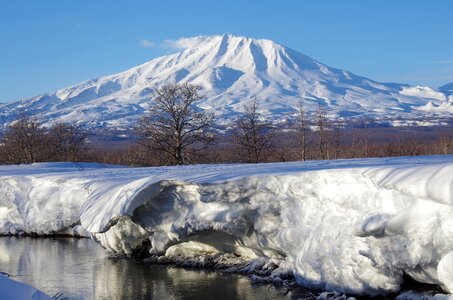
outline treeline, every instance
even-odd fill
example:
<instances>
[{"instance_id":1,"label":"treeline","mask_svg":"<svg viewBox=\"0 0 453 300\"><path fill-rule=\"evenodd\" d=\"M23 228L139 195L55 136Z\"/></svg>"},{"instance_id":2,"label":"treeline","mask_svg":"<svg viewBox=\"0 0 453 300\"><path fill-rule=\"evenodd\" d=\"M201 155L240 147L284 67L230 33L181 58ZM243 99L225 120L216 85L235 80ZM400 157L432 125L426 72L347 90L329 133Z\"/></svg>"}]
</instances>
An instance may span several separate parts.
<instances>
[{"instance_id":1,"label":"treeline","mask_svg":"<svg viewBox=\"0 0 453 300\"><path fill-rule=\"evenodd\" d=\"M328 118L322 106L318 106L315 113L307 113L303 102L300 102L297 113L292 117L277 124L266 119L260 114L259 103L256 99L249 100L243 107L243 113L222 128L215 128L213 114L197 108L197 102L201 100L198 86L184 84L165 86L157 90L148 114L141 118L132 134L136 141L116 150L96 145L89 141L89 133L79 125L68 123L58 123L46 128L35 119L28 117L22 117L7 128L0 140L0 163L7 164L28 163L48 161L85 161L140 166L176 165L200 163L245 163L276 162L349 158L453 154L453 140L449 131L444 129L426 133L420 131L372 127L372 122L365 120L347 122Z\"/></svg>"},{"instance_id":2,"label":"treeline","mask_svg":"<svg viewBox=\"0 0 453 300\"><path fill-rule=\"evenodd\" d=\"M319 131L312 129L307 131L306 136L305 149L303 149L299 133L293 128L276 131L272 139L270 147L262 150L256 160L249 159L248 152L236 144L232 135L217 135L218 142L197 155L191 156L187 163L238 163L261 162L281 162L298 161L309 160L336 159L385 157L453 154L453 139L446 134L420 136L419 132L393 132L391 128L387 132L383 132L378 128L369 129L361 128L341 128L335 133L331 127L325 129L323 153L321 153L319 142ZM118 150L98 150L100 161L106 163L121 164L135 166L154 166L167 164L161 156L151 154L137 142L124 149Z\"/></svg>"},{"instance_id":3,"label":"treeline","mask_svg":"<svg viewBox=\"0 0 453 300\"><path fill-rule=\"evenodd\" d=\"M80 125L68 123L57 123L49 128L43 127L42 124L35 119L30 117L23 116L7 128L0 140L0 163L5 164L27 164L36 162L57 161L74 161L92 160L94 157L89 154L90 149L88 145L87 134Z\"/></svg>"}]
</instances>

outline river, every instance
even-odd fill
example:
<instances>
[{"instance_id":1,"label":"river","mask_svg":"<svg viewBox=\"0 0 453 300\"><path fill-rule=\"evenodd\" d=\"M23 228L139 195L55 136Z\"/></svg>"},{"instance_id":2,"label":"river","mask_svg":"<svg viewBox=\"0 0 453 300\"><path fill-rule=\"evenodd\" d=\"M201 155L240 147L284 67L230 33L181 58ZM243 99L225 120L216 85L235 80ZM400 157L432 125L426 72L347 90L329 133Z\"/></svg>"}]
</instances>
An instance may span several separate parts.
<instances>
[{"instance_id":1,"label":"river","mask_svg":"<svg viewBox=\"0 0 453 300\"><path fill-rule=\"evenodd\" d=\"M217 300L226 299L291 299L289 295L284 293L283 289L268 285L262 285L253 284L247 277L231 274L222 274L217 272L193 270L161 265L149 265L130 259L110 257L97 243L90 239L13 237L0 237L0 270L9 274L12 279L20 281L37 288L51 296L62 294L58 299L213 299Z\"/></svg>"}]
</instances>

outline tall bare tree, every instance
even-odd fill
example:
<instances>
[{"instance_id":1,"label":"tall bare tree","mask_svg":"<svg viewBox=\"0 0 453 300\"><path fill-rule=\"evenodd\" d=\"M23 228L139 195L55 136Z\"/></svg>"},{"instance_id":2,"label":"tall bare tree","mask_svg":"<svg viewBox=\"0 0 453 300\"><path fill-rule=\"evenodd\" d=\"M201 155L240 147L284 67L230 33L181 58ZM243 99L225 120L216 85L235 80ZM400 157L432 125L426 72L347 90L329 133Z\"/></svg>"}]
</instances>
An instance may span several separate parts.
<instances>
[{"instance_id":1,"label":"tall bare tree","mask_svg":"<svg viewBox=\"0 0 453 300\"><path fill-rule=\"evenodd\" d=\"M36 119L26 116L22 116L17 121L8 126L1 141L3 159L5 163L12 163L16 164L23 163L32 163L44 160L48 154L46 147L47 145L45 131L41 126L41 125Z\"/></svg>"},{"instance_id":2,"label":"tall bare tree","mask_svg":"<svg viewBox=\"0 0 453 300\"><path fill-rule=\"evenodd\" d=\"M344 125L343 122L337 120L337 121L332 123L332 138L333 158L336 159L340 158L341 146L341 141L343 130Z\"/></svg>"},{"instance_id":3,"label":"tall bare tree","mask_svg":"<svg viewBox=\"0 0 453 300\"><path fill-rule=\"evenodd\" d=\"M323 160L328 158L328 144L326 128L326 119L325 112L321 104L319 102L316 114L316 122L318 133L318 147L320 159L324 159Z\"/></svg>"},{"instance_id":4,"label":"tall bare tree","mask_svg":"<svg viewBox=\"0 0 453 300\"><path fill-rule=\"evenodd\" d=\"M363 144L363 156L365 157L369 157L369 151L370 153L369 144L369 126L368 122L365 122L364 127Z\"/></svg>"},{"instance_id":5,"label":"tall bare tree","mask_svg":"<svg viewBox=\"0 0 453 300\"><path fill-rule=\"evenodd\" d=\"M437 142L438 142L440 150L439 152L444 155L451 154L453 150L453 139L452 139L448 136L444 134L439 137Z\"/></svg>"},{"instance_id":6,"label":"tall bare tree","mask_svg":"<svg viewBox=\"0 0 453 300\"><path fill-rule=\"evenodd\" d=\"M356 158L357 152L357 143L356 138L357 140L355 124L353 120L350 124L351 124L351 130L350 128L351 134L351 139L350 154L350 158Z\"/></svg>"},{"instance_id":7,"label":"tall bare tree","mask_svg":"<svg viewBox=\"0 0 453 300\"><path fill-rule=\"evenodd\" d=\"M68 123L56 123L50 128L49 133L49 138L51 142L51 148L53 148L53 160L64 161L77 161L81 159L88 149L87 138L87 134L80 125Z\"/></svg>"},{"instance_id":8,"label":"tall bare tree","mask_svg":"<svg viewBox=\"0 0 453 300\"><path fill-rule=\"evenodd\" d=\"M213 136L209 129L212 127L214 115L198 108L195 104L203 98L199 95L200 87L198 86L185 83L186 84L170 84L156 90L153 102L150 106L150 113L141 119L137 131L140 139L140 143L148 149L156 152L167 157L168 164L177 165L187 164L187 153L195 154L207 148L213 141Z\"/></svg>"},{"instance_id":9,"label":"tall bare tree","mask_svg":"<svg viewBox=\"0 0 453 300\"><path fill-rule=\"evenodd\" d=\"M261 114L258 111L259 106L255 97L250 103L244 105L244 114L238 118L233 126L234 130L233 134L236 144L240 151L244 151L246 154L248 163L255 163L262 162L264 151L271 148L273 144L273 139L276 133L276 130L272 123L263 119Z\"/></svg>"},{"instance_id":10,"label":"tall bare tree","mask_svg":"<svg viewBox=\"0 0 453 300\"><path fill-rule=\"evenodd\" d=\"M304 106L303 102L301 99L299 102L298 112L297 115L296 122L298 137L298 146L300 155L300 159L304 161L307 159L307 153L309 142L309 127L308 120Z\"/></svg>"}]
</instances>

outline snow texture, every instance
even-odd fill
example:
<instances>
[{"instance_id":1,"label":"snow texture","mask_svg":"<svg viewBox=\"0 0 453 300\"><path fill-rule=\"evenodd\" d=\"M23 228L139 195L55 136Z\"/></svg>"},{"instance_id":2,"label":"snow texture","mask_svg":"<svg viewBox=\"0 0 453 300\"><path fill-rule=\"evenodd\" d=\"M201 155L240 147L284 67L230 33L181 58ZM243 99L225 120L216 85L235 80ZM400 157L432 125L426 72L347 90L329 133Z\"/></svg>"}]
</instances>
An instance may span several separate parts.
<instances>
[{"instance_id":1,"label":"snow texture","mask_svg":"<svg viewBox=\"0 0 453 300\"><path fill-rule=\"evenodd\" d=\"M148 110L155 89L166 84L187 82L200 85L204 96L198 107L215 112L218 123L225 124L233 117L241 113L245 102L254 97L259 100L263 114L275 120L281 120L290 115L295 113L301 99L305 102L306 111L314 112L319 104L324 107L329 117L335 117L344 119L365 117L392 123L397 122L416 121L423 125L425 121L451 116L453 97L446 86L438 90L428 87L412 86L402 84L380 83L343 70L332 68L298 52L269 40L243 37L226 34L221 36L204 36L183 39L177 44L183 48L179 52L157 58L123 72L91 80L61 89L55 92L21 100L0 106L0 129L16 119L21 114L34 115L47 124L64 121L80 123L92 128L114 128L121 129L133 127L137 119Z\"/></svg>"},{"instance_id":2,"label":"snow texture","mask_svg":"<svg viewBox=\"0 0 453 300\"><path fill-rule=\"evenodd\" d=\"M0 273L0 299L17 300L48 300L53 299L42 292L34 288L17 281L15 281L7 277Z\"/></svg>"},{"instance_id":3,"label":"snow texture","mask_svg":"<svg viewBox=\"0 0 453 300\"><path fill-rule=\"evenodd\" d=\"M375 295L399 290L404 274L420 282L440 285L446 291L453 292L453 156L342 160L263 164L203 165L148 168L116 168L102 165L55 163L0 167L0 234L36 233L41 234L75 234L91 236L109 251L128 255L145 251L157 259L188 261L197 266L219 265L258 270L266 276L256 276L257 280L277 281L291 274L300 285L343 293Z\"/></svg>"}]
</instances>

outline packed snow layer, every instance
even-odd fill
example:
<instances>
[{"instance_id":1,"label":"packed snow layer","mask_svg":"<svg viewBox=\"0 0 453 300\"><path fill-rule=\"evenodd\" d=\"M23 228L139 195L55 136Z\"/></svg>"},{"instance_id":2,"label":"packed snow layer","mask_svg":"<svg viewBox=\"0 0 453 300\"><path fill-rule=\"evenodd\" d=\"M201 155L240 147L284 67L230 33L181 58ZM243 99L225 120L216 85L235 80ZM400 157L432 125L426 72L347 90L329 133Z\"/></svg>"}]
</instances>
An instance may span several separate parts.
<instances>
[{"instance_id":1,"label":"packed snow layer","mask_svg":"<svg viewBox=\"0 0 453 300\"><path fill-rule=\"evenodd\" d=\"M34 288L20 282L11 279L0 273L0 299L17 300L48 300L53 299L42 292Z\"/></svg>"},{"instance_id":2,"label":"packed snow layer","mask_svg":"<svg viewBox=\"0 0 453 300\"><path fill-rule=\"evenodd\" d=\"M420 282L440 285L447 291L453 292L453 156L321 161L249 165L204 165L150 168L116 168L97 165L45 164L0 167L0 234L32 233L45 234L78 232L82 235L90 234L108 250L121 254L130 254L146 251L153 255L175 260L196 259L198 263L215 258L216 264L222 262L218 254L233 254L242 260L259 262L258 268L273 268L270 277L292 273L299 284L309 287L342 292L373 295L398 290L405 274Z\"/></svg>"}]
</instances>

